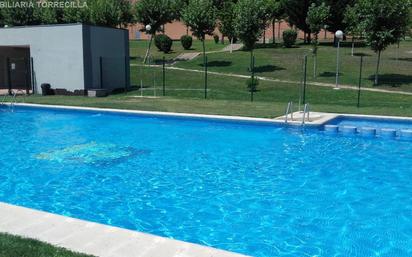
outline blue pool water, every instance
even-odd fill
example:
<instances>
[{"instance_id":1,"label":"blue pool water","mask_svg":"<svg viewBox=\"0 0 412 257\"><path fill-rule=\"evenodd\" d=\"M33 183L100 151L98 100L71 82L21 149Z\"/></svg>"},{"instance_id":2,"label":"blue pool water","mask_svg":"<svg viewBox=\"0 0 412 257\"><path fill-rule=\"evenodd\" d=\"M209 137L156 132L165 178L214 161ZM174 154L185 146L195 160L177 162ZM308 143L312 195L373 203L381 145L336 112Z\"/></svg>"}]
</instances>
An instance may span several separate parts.
<instances>
[{"instance_id":1,"label":"blue pool water","mask_svg":"<svg viewBox=\"0 0 412 257\"><path fill-rule=\"evenodd\" d=\"M187 241L260 257L273 256L412 256L412 142L326 135L317 129L303 131L274 126L177 118L168 118L40 109L18 108L15 113L0 112L0 201Z\"/></svg>"},{"instance_id":2,"label":"blue pool water","mask_svg":"<svg viewBox=\"0 0 412 257\"><path fill-rule=\"evenodd\" d=\"M391 119L369 118L364 118L345 116L341 116L327 123L332 125L347 126L354 126L359 128L364 127L370 127L375 128L379 130L383 128L396 129L396 130L407 129L412 129L412 120L404 119Z\"/></svg>"}]
</instances>

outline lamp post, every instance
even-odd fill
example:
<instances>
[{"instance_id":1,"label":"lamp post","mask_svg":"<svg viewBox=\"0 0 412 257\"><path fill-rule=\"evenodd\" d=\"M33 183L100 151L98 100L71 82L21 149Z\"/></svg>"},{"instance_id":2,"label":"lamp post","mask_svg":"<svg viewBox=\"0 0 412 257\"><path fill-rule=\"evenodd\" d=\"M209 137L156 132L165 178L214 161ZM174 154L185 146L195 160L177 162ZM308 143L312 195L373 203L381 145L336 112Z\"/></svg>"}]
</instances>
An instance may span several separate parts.
<instances>
[{"instance_id":1,"label":"lamp post","mask_svg":"<svg viewBox=\"0 0 412 257\"><path fill-rule=\"evenodd\" d=\"M336 82L334 90L335 89L340 89L339 86L339 80L340 62L340 42L343 38L344 34L341 30L339 30L335 32L335 36L337 40L337 55L336 76Z\"/></svg>"},{"instance_id":2,"label":"lamp post","mask_svg":"<svg viewBox=\"0 0 412 257\"><path fill-rule=\"evenodd\" d=\"M145 57L144 58L143 63L145 64L149 54L150 50L151 43L152 39L152 34L151 37L148 41L148 45ZM149 34L147 35L151 34L151 30L152 28L150 24L149 24L145 26L145 30L146 34Z\"/></svg>"}]
</instances>

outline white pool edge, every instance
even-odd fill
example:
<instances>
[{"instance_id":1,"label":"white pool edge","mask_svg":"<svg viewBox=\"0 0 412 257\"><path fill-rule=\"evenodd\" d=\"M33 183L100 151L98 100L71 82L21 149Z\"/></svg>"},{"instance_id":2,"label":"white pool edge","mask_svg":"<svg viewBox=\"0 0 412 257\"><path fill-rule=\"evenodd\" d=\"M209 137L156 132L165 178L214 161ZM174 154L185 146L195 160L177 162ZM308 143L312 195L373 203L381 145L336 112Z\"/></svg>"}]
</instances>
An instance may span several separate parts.
<instances>
[{"instance_id":1,"label":"white pool edge","mask_svg":"<svg viewBox=\"0 0 412 257\"><path fill-rule=\"evenodd\" d=\"M86 111L91 111L112 113L133 114L140 115L157 116L170 117L193 118L207 119L227 121L252 122L255 123L278 124L285 124L284 119L279 119L283 116L272 118L260 118L241 116L217 115L203 114L170 112L150 111L108 108L86 107L63 105L32 104L26 103L15 103L16 106L39 108ZM345 116L350 117L368 118L404 120L412 121L412 117L400 116L371 115L361 114L333 113L319 112L312 112L324 115L324 117L318 120L311 122L306 122L305 125L312 126L319 126L327 124L330 121L336 118ZM298 126L302 125L301 121L296 121L292 122L289 122L288 125Z\"/></svg>"},{"instance_id":2,"label":"white pool edge","mask_svg":"<svg viewBox=\"0 0 412 257\"><path fill-rule=\"evenodd\" d=\"M65 248L73 251L100 257L167 257L245 257L245 255L230 252L213 248L157 236L139 232L101 224L63 216L0 202L0 232L39 240L56 246Z\"/></svg>"}]
</instances>

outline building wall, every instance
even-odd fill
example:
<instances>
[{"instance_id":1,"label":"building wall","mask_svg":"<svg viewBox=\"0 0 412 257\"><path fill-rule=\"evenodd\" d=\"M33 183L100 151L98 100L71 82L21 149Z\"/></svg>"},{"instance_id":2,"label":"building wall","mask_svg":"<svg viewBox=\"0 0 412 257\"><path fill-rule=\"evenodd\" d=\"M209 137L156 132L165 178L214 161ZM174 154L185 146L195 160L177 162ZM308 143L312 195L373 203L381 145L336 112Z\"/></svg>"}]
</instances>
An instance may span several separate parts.
<instances>
[{"instance_id":1,"label":"building wall","mask_svg":"<svg viewBox=\"0 0 412 257\"><path fill-rule=\"evenodd\" d=\"M33 59L33 70L34 68L33 81L34 85L40 93L40 85L43 83L50 83L53 88L64 88L70 91L84 88L83 56L82 31L82 25L75 25L40 26L24 27L0 28L0 46L30 46L30 54Z\"/></svg>"},{"instance_id":2,"label":"building wall","mask_svg":"<svg viewBox=\"0 0 412 257\"><path fill-rule=\"evenodd\" d=\"M129 61L129 44L128 31L123 29L117 29L94 26L84 26L84 38L85 60L85 89L96 89L103 88L111 90L118 88L124 88L130 86ZM102 69L102 74L99 70ZM102 63L100 64L100 58Z\"/></svg>"}]
</instances>

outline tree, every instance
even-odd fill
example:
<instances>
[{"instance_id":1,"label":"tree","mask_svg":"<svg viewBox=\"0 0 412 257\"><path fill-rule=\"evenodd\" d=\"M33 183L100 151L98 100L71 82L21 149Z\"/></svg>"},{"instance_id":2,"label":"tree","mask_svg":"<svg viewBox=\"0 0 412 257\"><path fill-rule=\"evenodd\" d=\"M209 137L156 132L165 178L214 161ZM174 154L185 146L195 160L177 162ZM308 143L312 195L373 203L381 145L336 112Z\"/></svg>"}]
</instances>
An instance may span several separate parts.
<instances>
[{"instance_id":1,"label":"tree","mask_svg":"<svg viewBox=\"0 0 412 257\"><path fill-rule=\"evenodd\" d=\"M213 35L216 25L217 16L217 12L211 0L190 0L188 4L184 9L182 13L182 18L184 22L191 30L194 36L201 40L203 48L203 52L204 64L206 59L205 41L206 35Z\"/></svg>"},{"instance_id":2,"label":"tree","mask_svg":"<svg viewBox=\"0 0 412 257\"><path fill-rule=\"evenodd\" d=\"M27 5L22 6L14 8L4 8L4 21L6 25L17 26L34 25L38 25L42 23L41 14L40 10L37 5L37 1L33 0L29 0ZM18 5L21 2L18 0L10 0L11 4L14 6ZM28 4L32 5L33 7L28 6Z\"/></svg>"},{"instance_id":3,"label":"tree","mask_svg":"<svg viewBox=\"0 0 412 257\"><path fill-rule=\"evenodd\" d=\"M352 46L351 55L354 56L355 39L356 37L361 38L363 33L361 26L358 26L358 23L356 9L353 7L348 7L346 10L344 19L344 23L346 28L345 32L346 34L351 36L352 38Z\"/></svg>"},{"instance_id":4,"label":"tree","mask_svg":"<svg viewBox=\"0 0 412 257\"><path fill-rule=\"evenodd\" d=\"M124 1L114 0L93 0L89 5L90 14L91 20L94 24L104 26L115 27L122 24L122 15L121 2Z\"/></svg>"},{"instance_id":5,"label":"tree","mask_svg":"<svg viewBox=\"0 0 412 257\"><path fill-rule=\"evenodd\" d=\"M310 29L307 23L306 22L307 13L309 8L312 3L316 3L318 1L312 0L282 0L285 8L285 11L288 17L288 21L290 25L295 26L299 29L303 31L305 34L305 43L310 43Z\"/></svg>"},{"instance_id":6,"label":"tree","mask_svg":"<svg viewBox=\"0 0 412 257\"><path fill-rule=\"evenodd\" d=\"M246 49L250 50L250 69L252 69L253 51L255 47L256 42L259 38L266 26L266 20L267 15L266 8L264 1L260 0L240 0L236 5L235 11L236 13L235 25L235 29L239 39L241 39L246 48Z\"/></svg>"},{"instance_id":7,"label":"tree","mask_svg":"<svg viewBox=\"0 0 412 257\"><path fill-rule=\"evenodd\" d=\"M283 3L281 0L268 0L267 3L267 7L266 5L269 20L271 21L272 29L272 37L273 43L274 45L276 41L275 38L275 24L277 19L279 21L284 18L285 14L285 11Z\"/></svg>"},{"instance_id":8,"label":"tree","mask_svg":"<svg viewBox=\"0 0 412 257\"><path fill-rule=\"evenodd\" d=\"M91 24L90 10L88 5L85 5L86 2L87 4L87 0L81 0L79 5L83 6L81 7L83 8L64 8L63 10L62 19L62 23L87 23Z\"/></svg>"},{"instance_id":9,"label":"tree","mask_svg":"<svg viewBox=\"0 0 412 257\"><path fill-rule=\"evenodd\" d=\"M411 6L411 0L360 0L355 4L354 11L356 14L359 30L364 31L366 41L377 54L377 62L375 74L374 85L378 85L379 69L380 65L381 53L383 51L390 45L399 42L405 35L409 27L409 9Z\"/></svg>"},{"instance_id":10,"label":"tree","mask_svg":"<svg viewBox=\"0 0 412 257\"><path fill-rule=\"evenodd\" d=\"M325 3L319 4L321 5L316 5L314 2L309 8L307 15L307 20L306 20L311 32L313 33L314 37L311 42L313 47L312 51L313 55L314 62L313 73L313 77L316 78L317 74L317 55L319 42L318 41L319 34L321 30L324 26L330 14L330 7L325 5Z\"/></svg>"},{"instance_id":11,"label":"tree","mask_svg":"<svg viewBox=\"0 0 412 257\"><path fill-rule=\"evenodd\" d=\"M153 36L159 31L163 25L172 21L179 16L178 5L181 1L171 0L143 0L136 2L135 9L136 21L144 25L150 25L151 28L150 31L145 31L150 35L150 39L144 60L143 62L146 63L147 58L150 52L151 45L153 40Z\"/></svg>"},{"instance_id":12,"label":"tree","mask_svg":"<svg viewBox=\"0 0 412 257\"><path fill-rule=\"evenodd\" d=\"M348 25L344 20L345 15L347 8L353 6L356 1L357 0L322 0L324 1L326 5L330 7L330 15L327 22L327 28L330 32L334 33L338 30L343 30L341 31L347 32L347 25Z\"/></svg>"},{"instance_id":13,"label":"tree","mask_svg":"<svg viewBox=\"0 0 412 257\"><path fill-rule=\"evenodd\" d=\"M219 30L222 34L222 36L226 36L229 40L232 48L233 43L235 36L236 38L235 25L235 20L236 16L235 9L235 3L231 1L228 1L223 4L221 11L219 13L219 19L218 24Z\"/></svg>"}]
</instances>

